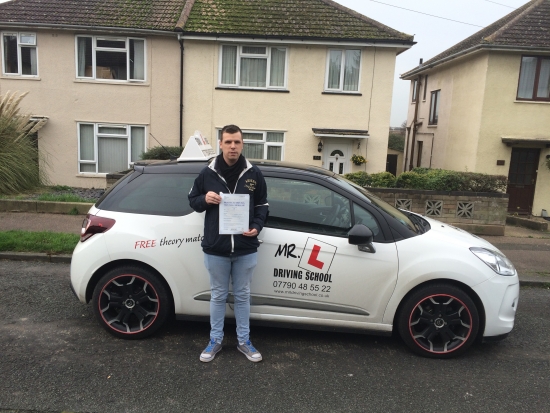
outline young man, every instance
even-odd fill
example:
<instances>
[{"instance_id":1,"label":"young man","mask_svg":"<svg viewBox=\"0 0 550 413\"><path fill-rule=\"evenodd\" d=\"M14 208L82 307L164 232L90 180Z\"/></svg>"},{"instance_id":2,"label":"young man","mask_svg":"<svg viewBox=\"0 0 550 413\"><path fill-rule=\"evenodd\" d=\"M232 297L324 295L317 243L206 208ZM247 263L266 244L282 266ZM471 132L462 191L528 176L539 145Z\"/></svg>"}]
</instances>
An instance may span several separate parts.
<instances>
[{"instance_id":1,"label":"young man","mask_svg":"<svg viewBox=\"0 0 550 413\"><path fill-rule=\"evenodd\" d=\"M210 311L211 330L209 343L200 356L201 361L209 363L222 348L224 321L230 278L233 286L234 308L237 327L238 348L250 361L257 362L261 361L262 357L252 344L249 337L250 299L250 285L253 272L257 262L257 250L259 243L257 236L264 226L268 211L266 183L260 170L249 162L241 154L244 146L241 128L235 125L227 125L222 130L219 144L221 152L210 165L204 168L196 179L188 197L191 207L198 212L206 211L205 220L204 238L201 245L203 249L205 265L209 273L211 290ZM250 195L249 221L249 229L241 235L219 235L219 205L221 201L220 193L245 194Z\"/></svg>"}]
</instances>

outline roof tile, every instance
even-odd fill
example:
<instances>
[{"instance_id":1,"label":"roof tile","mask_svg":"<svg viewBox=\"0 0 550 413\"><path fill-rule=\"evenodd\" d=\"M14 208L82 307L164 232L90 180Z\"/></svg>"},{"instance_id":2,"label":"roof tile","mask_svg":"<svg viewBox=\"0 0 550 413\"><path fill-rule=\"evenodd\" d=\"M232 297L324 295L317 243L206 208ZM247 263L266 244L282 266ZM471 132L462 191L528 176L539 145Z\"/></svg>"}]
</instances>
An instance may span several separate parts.
<instances>
[{"instance_id":1,"label":"roof tile","mask_svg":"<svg viewBox=\"0 0 550 413\"><path fill-rule=\"evenodd\" d=\"M403 78L416 74L421 68L432 67L439 64L441 60L476 46L508 46L550 49L550 0L533 0L519 8L469 37L423 63L421 67L414 68L401 76Z\"/></svg>"},{"instance_id":2,"label":"roof tile","mask_svg":"<svg viewBox=\"0 0 550 413\"><path fill-rule=\"evenodd\" d=\"M185 33L201 35L220 35L278 37L287 37L362 40L375 40L413 42L413 37L395 30L330 0L195 0L188 20L180 27Z\"/></svg>"},{"instance_id":3,"label":"roof tile","mask_svg":"<svg viewBox=\"0 0 550 413\"><path fill-rule=\"evenodd\" d=\"M112 27L136 29L144 29L173 31L181 13L186 0L13 0L9 2L0 4L0 23L20 23L54 25L72 25L88 27Z\"/></svg>"}]
</instances>

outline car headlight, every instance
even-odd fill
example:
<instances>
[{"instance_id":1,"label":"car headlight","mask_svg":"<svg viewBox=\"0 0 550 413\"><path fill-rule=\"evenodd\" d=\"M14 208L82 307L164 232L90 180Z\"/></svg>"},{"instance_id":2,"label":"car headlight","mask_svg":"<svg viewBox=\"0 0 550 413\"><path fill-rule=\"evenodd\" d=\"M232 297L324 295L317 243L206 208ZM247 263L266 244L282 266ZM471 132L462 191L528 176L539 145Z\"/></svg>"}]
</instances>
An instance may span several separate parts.
<instances>
[{"instance_id":1,"label":"car headlight","mask_svg":"<svg viewBox=\"0 0 550 413\"><path fill-rule=\"evenodd\" d=\"M515 275L515 267L507 257L502 254L498 252L483 248L477 247L473 247L469 250L486 264L497 273L501 275L507 276L511 276Z\"/></svg>"}]
</instances>

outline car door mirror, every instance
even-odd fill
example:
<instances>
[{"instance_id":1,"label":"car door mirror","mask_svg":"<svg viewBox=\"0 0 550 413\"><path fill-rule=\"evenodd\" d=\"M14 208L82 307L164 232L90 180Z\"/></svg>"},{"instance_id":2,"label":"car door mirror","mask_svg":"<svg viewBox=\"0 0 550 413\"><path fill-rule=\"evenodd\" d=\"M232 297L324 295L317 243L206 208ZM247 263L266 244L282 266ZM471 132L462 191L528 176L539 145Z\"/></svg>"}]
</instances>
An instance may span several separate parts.
<instances>
[{"instance_id":1,"label":"car door mirror","mask_svg":"<svg viewBox=\"0 0 550 413\"><path fill-rule=\"evenodd\" d=\"M348 233L348 242L353 245L357 245L359 250L365 252L376 253L375 249L372 243L373 241L373 233L369 228L362 224L355 224Z\"/></svg>"}]
</instances>

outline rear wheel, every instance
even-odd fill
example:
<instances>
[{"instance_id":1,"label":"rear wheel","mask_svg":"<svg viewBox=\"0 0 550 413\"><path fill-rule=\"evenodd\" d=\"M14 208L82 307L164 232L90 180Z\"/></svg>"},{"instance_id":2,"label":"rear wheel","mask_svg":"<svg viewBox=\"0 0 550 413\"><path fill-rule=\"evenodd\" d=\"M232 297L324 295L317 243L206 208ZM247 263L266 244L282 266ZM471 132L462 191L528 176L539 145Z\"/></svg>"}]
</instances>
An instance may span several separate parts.
<instances>
[{"instance_id":1,"label":"rear wheel","mask_svg":"<svg viewBox=\"0 0 550 413\"><path fill-rule=\"evenodd\" d=\"M109 332L117 337L127 339L138 339L146 337L158 330L167 319L171 307L167 289L159 280L157 276L148 271L138 267L126 266L114 269L110 271L100 279L94 291L92 302L94 312L101 325Z\"/></svg>"},{"instance_id":2,"label":"rear wheel","mask_svg":"<svg viewBox=\"0 0 550 413\"><path fill-rule=\"evenodd\" d=\"M399 333L404 341L412 351L425 357L440 358L449 358L464 353L476 338L479 328L479 313L472 299L462 290L457 287L446 284L436 284L421 288L406 299L399 315L398 324Z\"/></svg>"}]
</instances>

